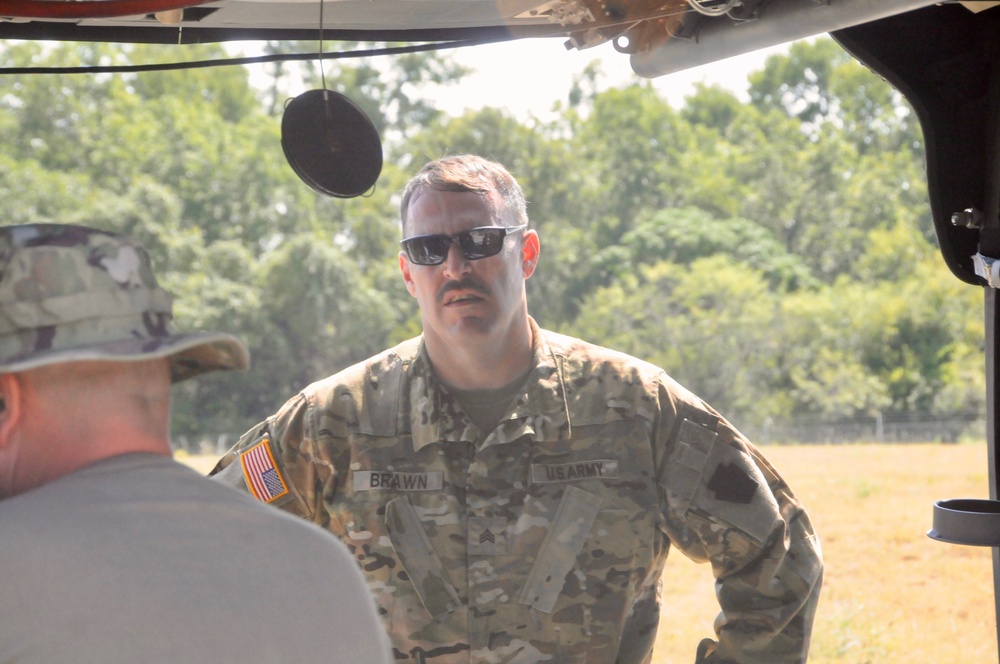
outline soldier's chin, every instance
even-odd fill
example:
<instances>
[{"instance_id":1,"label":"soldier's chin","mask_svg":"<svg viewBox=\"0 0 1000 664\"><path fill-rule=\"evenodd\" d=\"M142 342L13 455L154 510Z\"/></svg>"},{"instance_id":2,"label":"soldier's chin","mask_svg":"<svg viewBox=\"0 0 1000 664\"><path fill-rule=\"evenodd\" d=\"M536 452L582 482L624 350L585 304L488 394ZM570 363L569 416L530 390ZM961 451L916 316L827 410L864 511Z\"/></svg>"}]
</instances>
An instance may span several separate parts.
<instances>
[{"instance_id":1,"label":"soldier's chin","mask_svg":"<svg viewBox=\"0 0 1000 664\"><path fill-rule=\"evenodd\" d=\"M487 334L493 330L495 323L493 319L479 315L475 315L471 314L460 316L453 328L456 333L461 334L466 334L472 336L482 336Z\"/></svg>"}]
</instances>

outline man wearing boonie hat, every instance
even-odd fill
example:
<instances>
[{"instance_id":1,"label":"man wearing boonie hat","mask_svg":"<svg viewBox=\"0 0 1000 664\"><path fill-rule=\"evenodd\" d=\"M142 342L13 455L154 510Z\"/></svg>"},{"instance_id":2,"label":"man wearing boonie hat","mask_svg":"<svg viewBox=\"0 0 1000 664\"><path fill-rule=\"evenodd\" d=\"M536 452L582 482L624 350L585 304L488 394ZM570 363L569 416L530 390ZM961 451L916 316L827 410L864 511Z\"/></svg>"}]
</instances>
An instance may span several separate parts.
<instances>
[{"instance_id":1,"label":"man wearing boonie hat","mask_svg":"<svg viewBox=\"0 0 1000 664\"><path fill-rule=\"evenodd\" d=\"M249 354L237 337L215 333L174 333L170 295L158 286L146 251L122 237L82 226L34 224L0 228L0 662L133 662L177 664L316 661L385 664L392 659L371 598L347 549L328 533L201 476L170 458L169 416L171 384L213 370L246 370Z\"/></svg>"}]
</instances>

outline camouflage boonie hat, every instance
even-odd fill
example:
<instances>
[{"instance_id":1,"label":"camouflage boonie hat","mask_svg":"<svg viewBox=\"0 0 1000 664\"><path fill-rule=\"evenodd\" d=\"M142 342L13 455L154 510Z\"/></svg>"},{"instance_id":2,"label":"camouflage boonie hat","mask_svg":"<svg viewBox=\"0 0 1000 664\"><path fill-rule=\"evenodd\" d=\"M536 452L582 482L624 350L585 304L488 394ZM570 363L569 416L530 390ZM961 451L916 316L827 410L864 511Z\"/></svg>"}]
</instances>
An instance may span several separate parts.
<instances>
[{"instance_id":1,"label":"camouflage boonie hat","mask_svg":"<svg viewBox=\"0 0 1000 664\"><path fill-rule=\"evenodd\" d=\"M30 224L0 227L0 373L17 372L55 363L92 360L135 361L167 357L170 361L172 383L212 370L245 370L249 364L248 352L240 340L231 335L218 333L175 334L171 329L172 295L159 288L145 249L115 234L80 226L53 224Z\"/></svg>"}]
</instances>

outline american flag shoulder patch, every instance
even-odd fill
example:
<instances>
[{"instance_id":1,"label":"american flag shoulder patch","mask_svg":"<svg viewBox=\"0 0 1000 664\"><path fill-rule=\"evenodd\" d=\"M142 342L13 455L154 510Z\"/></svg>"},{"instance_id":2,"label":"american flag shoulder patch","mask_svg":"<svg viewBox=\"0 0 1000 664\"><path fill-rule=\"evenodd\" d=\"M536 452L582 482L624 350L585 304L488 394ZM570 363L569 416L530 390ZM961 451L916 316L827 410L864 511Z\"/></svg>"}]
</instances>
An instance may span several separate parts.
<instances>
[{"instance_id":1,"label":"american flag shoulder patch","mask_svg":"<svg viewBox=\"0 0 1000 664\"><path fill-rule=\"evenodd\" d=\"M240 459L247 485L251 493L259 500L266 503L270 503L288 494L289 490L287 485L278 468L269 444L269 438L265 437L251 448L240 454Z\"/></svg>"}]
</instances>

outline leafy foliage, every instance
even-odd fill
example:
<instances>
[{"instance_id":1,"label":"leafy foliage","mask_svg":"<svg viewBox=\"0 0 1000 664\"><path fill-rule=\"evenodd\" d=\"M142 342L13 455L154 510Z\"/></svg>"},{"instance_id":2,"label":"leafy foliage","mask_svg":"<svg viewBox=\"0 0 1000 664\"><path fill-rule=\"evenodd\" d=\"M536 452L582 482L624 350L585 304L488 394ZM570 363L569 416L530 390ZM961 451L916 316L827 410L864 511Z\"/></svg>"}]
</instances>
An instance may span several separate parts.
<instances>
[{"instance_id":1,"label":"leafy foliage","mask_svg":"<svg viewBox=\"0 0 1000 664\"><path fill-rule=\"evenodd\" d=\"M936 414L983 405L981 295L950 276L937 254L924 184L921 137L912 112L898 93L825 39L797 44L750 77L750 104L717 87L701 86L676 110L647 83L600 91L595 68L587 68L554 121L519 120L502 109L484 108L451 118L434 108L432 86L458 83L467 72L443 55L419 54L389 59L336 60L325 65L325 84L357 101L380 129L387 158L379 181L371 193L348 201L322 198L297 179L280 149L280 107L290 88L291 65L273 67L267 84L255 90L243 68L94 76L9 76L0 99L0 211L6 224L45 221L82 223L127 233L149 248L164 286L174 293L177 328L227 330L241 335L250 345L254 366L248 374L211 376L176 388L173 432L180 441L238 435L306 384L419 332L419 314L398 277L398 192L421 163L448 153L473 152L505 162L526 189L532 223L542 234L542 264L528 285L531 310L541 324L654 361L736 422L752 425L795 415L840 418L880 411ZM0 65L162 62L175 57L156 46L50 45L28 42L0 47ZM322 84L314 64L296 70L309 86ZM316 43L270 44L266 50L316 50ZM204 46L196 53L218 58L220 47Z\"/></svg>"}]
</instances>

